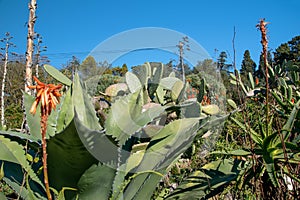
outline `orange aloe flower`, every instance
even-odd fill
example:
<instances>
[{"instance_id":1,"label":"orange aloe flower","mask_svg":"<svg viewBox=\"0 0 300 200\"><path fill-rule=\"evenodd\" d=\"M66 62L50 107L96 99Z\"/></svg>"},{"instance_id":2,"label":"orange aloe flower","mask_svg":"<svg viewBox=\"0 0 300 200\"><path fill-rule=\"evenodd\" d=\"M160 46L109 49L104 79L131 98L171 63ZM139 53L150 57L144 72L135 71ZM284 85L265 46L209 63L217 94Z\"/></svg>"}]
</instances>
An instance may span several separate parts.
<instances>
[{"instance_id":1,"label":"orange aloe flower","mask_svg":"<svg viewBox=\"0 0 300 200\"><path fill-rule=\"evenodd\" d=\"M28 86L28 88L32 89L36 89L37 93L36 98L30 109L30 113L34 115L36 113L36 109L39 103L40 101L41 103L41 114L42 116L51 114L51 110L56 108L56 106L59 102L60 96L62 96L59 91L62 87L62 85L61 84L57 85L51 84L46 84L40 81L34 76L35 77L33 77L37 84L37 85L32 86Z\"/></svg>"}]
</instances>

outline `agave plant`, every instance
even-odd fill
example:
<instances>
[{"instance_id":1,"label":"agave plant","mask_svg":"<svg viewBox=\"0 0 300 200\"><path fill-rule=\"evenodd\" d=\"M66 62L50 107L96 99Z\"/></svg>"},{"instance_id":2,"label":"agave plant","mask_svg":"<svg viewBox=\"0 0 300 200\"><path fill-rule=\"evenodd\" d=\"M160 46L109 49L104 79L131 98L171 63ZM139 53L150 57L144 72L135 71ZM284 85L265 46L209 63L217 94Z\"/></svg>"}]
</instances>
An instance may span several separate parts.
<instances>
[{"instance_id":1,"label":"agave plant","mask_svg":"<svg viewBox=\"0 0 300 200\"><path fill-rule=\"evenodd\" d=\"M137 76L129 71L126 75L126 83L130 91L128 95L122 96L114 102L103 128L99 123L93 106L77 74L72 82L53 67L47 65L43 66L49 74L65 85L65 90L57 109L49 115L46 137L47 143L49 182L54 199L70 199L74 198L85 199L150 199L157 185L169 168L192 143L196 135L202 134L215 125L224 121L225 117L217 114L201 113L201 105L198 101L191 102L184 99L185 84L180 80L172 76L162 78L163 65L153 70L146 64L142 66L143 73ZM30 135L10 131L0 132L0 158L3 172L1 178L7 184L20 196L25 199L46 199L47 195L42 181L40 152L41 148L40 119L38 115L30 115L31 104L36 100L31 96L24 94L26 112ZM175 112L179 115L165 123L169 113ZM35 112L40 113L39 106Z\"/></svg>"}]
</instances>

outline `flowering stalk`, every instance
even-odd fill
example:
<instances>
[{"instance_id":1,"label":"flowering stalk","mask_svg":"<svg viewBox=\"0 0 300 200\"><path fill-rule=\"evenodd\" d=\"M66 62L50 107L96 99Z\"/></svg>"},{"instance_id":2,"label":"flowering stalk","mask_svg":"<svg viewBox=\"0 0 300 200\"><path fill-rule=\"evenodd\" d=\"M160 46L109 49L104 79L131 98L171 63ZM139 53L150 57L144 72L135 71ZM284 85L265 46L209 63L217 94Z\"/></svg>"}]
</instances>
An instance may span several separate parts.
<instances>
[{"instance_id":1,"label":"flowering stalk","mask_svg":"<svg viewBox=\"0 0 300 200\"><path fill-rule=\"evenodd\" d=\"M40 81L34 76L34 80L38 84L34 86L28 86L29 89L35 89L37 90L36 94L37 94L34 102L30 110L30 113L34 115L36 113L36 109L40 102L41 102L41 120L40 122L41 126L42 142L43 160L42 158L43 164L44 182L45 184L48 200L52 200L52 196L51 196L48 177L47 164L47 153L46 149L47 145L46 141L47 123L48 117L51 113L52 109L55 109L57 104L59 103L59 99L61 95L59 91L61 89L62 85L60 85L46 84Z\"/></svg>"},{"instance_id":2,"label":"flowering stalk","mask_svg":"<svg viewBox=\"0 0 300 200\"><path fill-rule=\"evenodd\" d=\"M266 25L269 23L264 21L266 20L262 18L257 26L258 28L261 32L261 42L263 49L263 54L265 69L266 90L266 127L267 131L266 134L270 133L269 132L268 128L269 120L269 91L268 74L268 67L267 52L268 46L267 33L267 29Z\"/></svg>"}]
</instances>

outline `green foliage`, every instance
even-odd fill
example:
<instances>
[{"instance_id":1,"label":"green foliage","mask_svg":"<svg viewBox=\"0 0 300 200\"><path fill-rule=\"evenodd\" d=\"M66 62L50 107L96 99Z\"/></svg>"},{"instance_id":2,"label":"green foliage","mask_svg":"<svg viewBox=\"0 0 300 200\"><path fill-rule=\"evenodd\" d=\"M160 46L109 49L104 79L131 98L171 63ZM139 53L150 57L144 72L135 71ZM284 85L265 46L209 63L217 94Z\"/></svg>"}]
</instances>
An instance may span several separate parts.
<instances>
[{"instance_id":1,"label":"green foliage","mask_svg":"<svg viewBox=\"0 0 300 200\"><path fill-rule=\"evenodd\" d=\"M72 81L59 71L57 69L50 65L45 64L44 67L45 71L50 75L56 79L56 80L65 85L70 86L72 83Z\"/></svg>"},{"instance_id":2,"label":"green foliage","mask_svg":"<svg viewBox=\"0 0 300 200\"><path fill-rule=\"evenodd\" d=\"M185 199L189 200L196 199L208 199L219 193L221 193L228 184L231 181L235 180L239 174L242 170L243 162L238 160L223 159L221 160L217 160L203 166L201 169L194 172L186 179L183 182L172 194L168 195L165 199L169 200L174 199Z\"/></svg>"},{"instance_id":3,"label":"green foliage","mask_svg":"<svg viewBox=\"0 0 300 200\"><path fill-rule=\"evenodd\" d=\"M123 198L130 199L150 198L157 186L163 174L167 173L170 167L192 143L197 134L202 134L213 126L210 121L216 118L224 122L224 117L216 116L214 112L200 117L200 103L185 102L184 98L180 97L185 90L184 84L178 79L174 77L162 77L163 68L159 66L153 72L149 64L145 64L143 69L134 82L130 79L126 79L128 86L133 93L121 97L113 103L104 127L100 126L93 106L83 84L80 80L78 74L75 75L70 87L66 90L56 111L49 116L47 135L48 141L47 145L49 180L51 186L57 199L70 199L74 197L82 199L101 198L106 199L110 198L115 199ZM33 162L33 157L27 162L27 150L34 154L39 152L40 128L38 115L33 116L28 113L34 98L25 94L25 108L31 135L24 137L20 134L12 132L2 132L0 136L2 142L0 146L2 154L0 159L6 163L15 163L20 169L24 169L26 173L12 173L4 167L5 180L17 192L20 187L24 187L24 192L20 195L25 198L29 195L31 199L37 199L46 194L37 187L42 187L41 178L35 172L36 168L30 166L28 162ZM69 80L54 68L47 66L56 80L63 80L66 85ZM183 113L175 119L168 120L166 126L164 123L168 114L175 110ZM19 176L18 180L27 180L29 176L35 183L21 185L14 182L14 176ZM22 150L25 140L29 141L26 151ZM187 110L196 108L196 114L191 115ZM154 91L152 100L149 96L149 90ZM159 97L164 105L158 104ZM7 175L13 176L11 180L7 179ZM128 72L128 76L137 76ZM157 85L152 83L158 81Z\"/></svg>"},{"instance_id":4,"label":"green foliage","mask_svg":"<svg viewBox=\"0 0 300 200\"><path fill-rule=\"evenodd\" d=\"M276 49L274 53L274 57L275 65L281 65L284 61L285 60L289 60L293 62L293 64L298 65L298 67L300 63L299 56L299 46L300 36L296 36L287 42L282 44L277 48Z\"/></svg>"}]
</instances>

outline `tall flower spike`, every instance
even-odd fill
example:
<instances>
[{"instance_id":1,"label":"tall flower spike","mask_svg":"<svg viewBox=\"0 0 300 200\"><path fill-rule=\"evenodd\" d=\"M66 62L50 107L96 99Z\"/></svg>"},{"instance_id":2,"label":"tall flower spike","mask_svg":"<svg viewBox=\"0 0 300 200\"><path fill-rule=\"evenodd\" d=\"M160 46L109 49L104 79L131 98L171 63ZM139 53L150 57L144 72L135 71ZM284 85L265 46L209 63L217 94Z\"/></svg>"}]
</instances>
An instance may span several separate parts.
<instances>
[{"instance_id":1,"label":"tall flower spike","mask_svg":"<svg viewBox=\"0 0 300 200\"><path fill-rule=\"evenodd\" d=\"M47 148L46 150L47 143L46 139L47 127L47 123L48 117L51 113L52 109L55 109L57 104L59 103L59 100L61 95L59 91L62 87L62 85L60 85L46 84L40 81L34 76L33 78L37 84L38 85L32 86L28 86L29 89L36 89L36 95L37 93L35 100L32 105L30 111L30 113L34 115L36 113L36 109L40 102L41 102L41 123L42 145L43 157L42 162L43 160L44 181L48 200L52 200L49 183L48 177L47 162Z\"/></svg>"}]
</instances>

